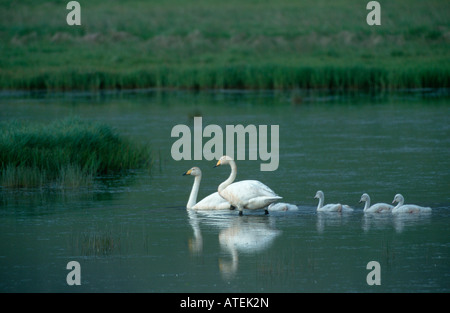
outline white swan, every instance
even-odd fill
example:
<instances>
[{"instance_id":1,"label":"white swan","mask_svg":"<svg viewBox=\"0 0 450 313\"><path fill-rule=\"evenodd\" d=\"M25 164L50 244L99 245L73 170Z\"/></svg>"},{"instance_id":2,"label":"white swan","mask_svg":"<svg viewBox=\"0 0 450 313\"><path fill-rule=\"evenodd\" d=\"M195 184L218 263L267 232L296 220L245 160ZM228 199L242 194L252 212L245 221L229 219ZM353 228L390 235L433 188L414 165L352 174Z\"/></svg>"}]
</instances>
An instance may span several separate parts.
<instances>
[{"instance_id":1,"label":"white swan","mask_svg":"<svg viewBox=\"0 0 450 313\"><path fill-rule=\"evenodd\" d=\"M318 206L317 207L317 211L320 212L342 212L347 211L349 212L354 210L351 207L347 205L343 205L339 203L337 204L330 204L324 205L324 195L323 191L319 190L316 194L314 198L319 200Z\"/></svg>"},{"instance_id":2,"label":"white swan","mask_svg":"<svg viewBox=\"0 0 450 313\"><path fill-rule=\"evenodd\" d=\"M229 202L223 198L216 192L206 197L199 202L196 202L202 176L202 171L198 167L194 167L189 170L182 175L191 175L195 177L193 186L190 195L186 208L188 209L201 210L215 210L230 209L232 208Z\"/></svg>"},{"instance_id":3,"label":"white swan","mask_svg":"<svg viewBox=\"0 0 450 313\"><path fill-rule=\"evenodd\" d=\"M404 197L400 194L396 194L392 203L397 202L398 202L397 206L396 206L392 209L392 213L394 214L399 213L414 213L427 212L431 212L432 209L429 207L422 207L417 205L411 204L404 204Z\"/></svg>"},{"instance_id":4,"label":"white swan","mask_svg":"<svg viewBox=\"0 0 450 313\"><path fill-rule=\"evenodd\" d=\"M299 209L296 205L282 202L276 202L278 203L273 203L269 205L268 210L269 211L296 211Z\"/></svg>"},{"instance_id":5,"label":"white swan","mask_svg":"<svg viewBox=\"0 0 450 313\"><path fill-rule=\"evenodd\" d=\"M231 169L231 173L227 180L220 184L218 188L218 193L232 205L239 210L239 215L243 215L243 209L265 209L265 213L268 214L267 207L271 204L282 198L267 186L260 182L255 180L246 180L233 183L237 174L237 169L236 164L232 158L228 156L222 156L217 163L215 167L222 165L230 164Z\"/></svg>"},{"instance_id":6,"label":"white swan","mask_svg":"<svg viewBox=\"0 0 450 313\"><path fill-rule=\"evenodd\" d=\"M371 206L370 205L370 198L368 194L364 193L361 197L360 201L358 202L365 202L365 205L363 211L366 213L371 213L388 212L390 211L395 207L391 205L384 203L378 203Z\"/></svg>"}]
</instances>

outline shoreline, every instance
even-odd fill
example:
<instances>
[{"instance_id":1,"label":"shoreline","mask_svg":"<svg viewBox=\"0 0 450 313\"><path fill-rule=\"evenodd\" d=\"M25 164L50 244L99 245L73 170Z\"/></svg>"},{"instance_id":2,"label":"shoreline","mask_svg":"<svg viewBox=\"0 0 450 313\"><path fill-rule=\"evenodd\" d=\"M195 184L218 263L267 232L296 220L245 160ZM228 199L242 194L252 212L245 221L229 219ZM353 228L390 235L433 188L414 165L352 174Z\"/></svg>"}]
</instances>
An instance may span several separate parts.
<instances>
[{"instance_id":1,"label":"shoreline","mask_svg":"<svg viewBox=\"0 0 450 313\"><path fill-rule=\"evenodd\" d=\"M226 67L210 68L204 70L191 67L184 69L170 69L140 70L136 72L92 70L80 71L71 70L58 72L44 72L39 74L17 77L0 72L0 90L30 90L67 91L78 90L82 91L109 90L167 89L206 90L288 90L296 89L315 90L325 89L339 91L393 91L403 89L450 88L450 71L446 67L440 68L436 67L430 68L413 69L353 66L355 67L327 66L312 67L306 66L291 67L285 66L224 66Z\"/></svg>"},{"instance_id":2,"label":"shoreline","mask_svg":"<svg viewBox=\"0 0 450 313\"><path fill-rule=\"evenodd\" d=\"M69 26L66 21L67 9L59 4L49 2L44 5L30 1L1 5L0 37L3 44L0 48L0 89L49 90L87 90L165 88L202 90L207 89L236 89L253 90L268 89L287 90L291 89L380 90L394 90L402 88L450 88L449 45L450 41L449 6L441 1L426 2L414 0L383 3L381 26L369 26L365 20L368 13L364 3L359 6L348 0L330 3L310 0L300 2L293 0L244 3L237 1L228 2L207 0L198 2L194 5L176 0L170 0L163 3L137 0L121 4L93 0L81 5L81 26Z\"/></svg>"}]
</instances>

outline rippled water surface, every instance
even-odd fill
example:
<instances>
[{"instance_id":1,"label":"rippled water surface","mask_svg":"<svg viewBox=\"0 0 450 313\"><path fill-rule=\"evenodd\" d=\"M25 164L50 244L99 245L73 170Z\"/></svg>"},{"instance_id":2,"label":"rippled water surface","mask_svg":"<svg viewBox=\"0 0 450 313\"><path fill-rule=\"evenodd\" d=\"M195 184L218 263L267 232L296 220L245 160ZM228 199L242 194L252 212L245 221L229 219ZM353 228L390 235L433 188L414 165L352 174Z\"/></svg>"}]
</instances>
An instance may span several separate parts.
<instances>
[{"instance_id":1,"label":"rippled water surface","mask_svg":"<svg viewBox=\"0 0 450 313\"><path fill-rule=\"evenodd\" d=\"M96 94L82 93L60 94L1 94L0 99L0 121L15 119L44 122L75 115L85 119L102 121L114 126L123 134L152 145L155 157L152 172L136 170L124 176L98 178L94 187L80 190L20 190L0 189L0 292L9 292L348 292L450 292L450 120L450 106L447 98L407 92L386 97L317 95L264 92L208 92L192 93L177 91L151 91ZM215 161L174 161L169 151L176 138L170 137L174 125L185 124L192 129L194 116L203 116L203 125L216 124L225 129L225 125L279 125L279 168L272 172L260 172L261 161L238 161L238 179L257 179L270 186L287 202L298 205L298 211L281 212L245 211L241 218L235 210L218 213L187 212L185 208L194 177L181 175L192 166L202 167L203 175L199 197L203 197L217 190L217 186L229 175L229 167L213 168ZM373 202L391 202L396 193L403 193L406 202L432 207L432 213L414 215L364 214L359 200L363 192L369 193ZM344 203L355 208L351 213L317 213L315 194L319 189L325 192L325 202ZM78 261L81 269L81 286L69 286L65 280L70 271L66 267L69 261ZM371 270L365 269L370 260L380 263L381 285L368 285L366 279Z\"/></svg>"}]
</instances>

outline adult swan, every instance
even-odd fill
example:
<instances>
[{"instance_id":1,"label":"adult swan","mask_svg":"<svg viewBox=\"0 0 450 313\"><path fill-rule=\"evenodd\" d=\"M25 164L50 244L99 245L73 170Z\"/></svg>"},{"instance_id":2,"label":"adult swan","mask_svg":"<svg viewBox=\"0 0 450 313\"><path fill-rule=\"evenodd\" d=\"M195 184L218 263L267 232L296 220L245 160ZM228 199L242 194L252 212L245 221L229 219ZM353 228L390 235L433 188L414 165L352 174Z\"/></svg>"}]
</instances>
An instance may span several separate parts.
<instances>
[{"instance_id":1,"label":"adult swan","mask_svg":"<svg viewBox=\"0 0 450 313\"><path fill-rule=\"evenodd\" d=\"M239 210L239 215L243 215L243 209L265 209L265 213L268 214L267 206L282 198L267 186L260 182L255 180L246 180L233 183L237 174L237 169L235 161L230 156L222 156L217 163L215 167L222 165L230 164L231 169L231 173L227 180L220 184L218 188L218 193L232 205Z\"/></svg>"},{"instance_id":2,"label":"adult swan","mask_svg":"<svg viewBox=\"0 0 450 313\"><path fill-rule=\"evenodd\" d=\"M202 176L202 171L198 167L194 167L189 170L183 174L183 176L187 175L191 175L195 177L193 186L190 195L186 208L196 210L213 210L232 209L230 203L223 198L216 192L206 197L197 203L197 197L199 189Z\"/></svg>"}]
</instances>

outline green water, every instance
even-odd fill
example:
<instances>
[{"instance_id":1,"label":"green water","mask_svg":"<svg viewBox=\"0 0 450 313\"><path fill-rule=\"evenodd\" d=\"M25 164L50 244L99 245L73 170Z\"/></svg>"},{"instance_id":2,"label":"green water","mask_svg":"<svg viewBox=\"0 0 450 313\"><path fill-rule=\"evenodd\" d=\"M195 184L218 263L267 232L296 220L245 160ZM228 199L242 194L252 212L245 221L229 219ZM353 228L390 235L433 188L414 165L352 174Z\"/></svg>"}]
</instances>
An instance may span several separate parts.
<instances>
[{"instance_id":1,"label":"green water","mask_svg":"<svg viewBox=\"0 0 450 313\"><path fill-rule=\"evenodd\" d=\"M450 122L449 99L432 93L405 92L387 96L344 96L325 94L262 92L207 92L193 93L178 91L159 92L150 90L140 92L51 94L5 93L0 96L0 121L15 119L45 122L74 115L86 119L107 122L124 134L152 145L155 157L152 173L137 170L125 176L100 177L92 188L76 190L18 190L0 189L0 292L411 292L448 292L450 288ZM299 211L264 213L260 211L245 212L240 218L235 210L212 214L187 212L185 208L194 178L181 175L192 166L202 167L203 175L199 198L211 194L230 173L227 167L213 168L215 161L174 161L169 153L175 139L169 135L176 124L193 125L193 115L203 115L203 125L280 125L279 168L272 172L260 172L261 161L238 161L238 179L257 179L270 186L287 202L298 205ZM392 202L395 193L402 193L407 202L432 207L433 213L403 216L364 214L359 199L363 192L368 192L374 202ZM325 192L325 202L340 202L355 207L354 212L342 214L317 214L314 196L319 188ZM70 271L66 267L71 260L80 263L81 286L69 286L65 280ZM381 285L367 285L366 278L370 271L365 268L371 260L380 263Z\"/></svg>"}]
</instances>

